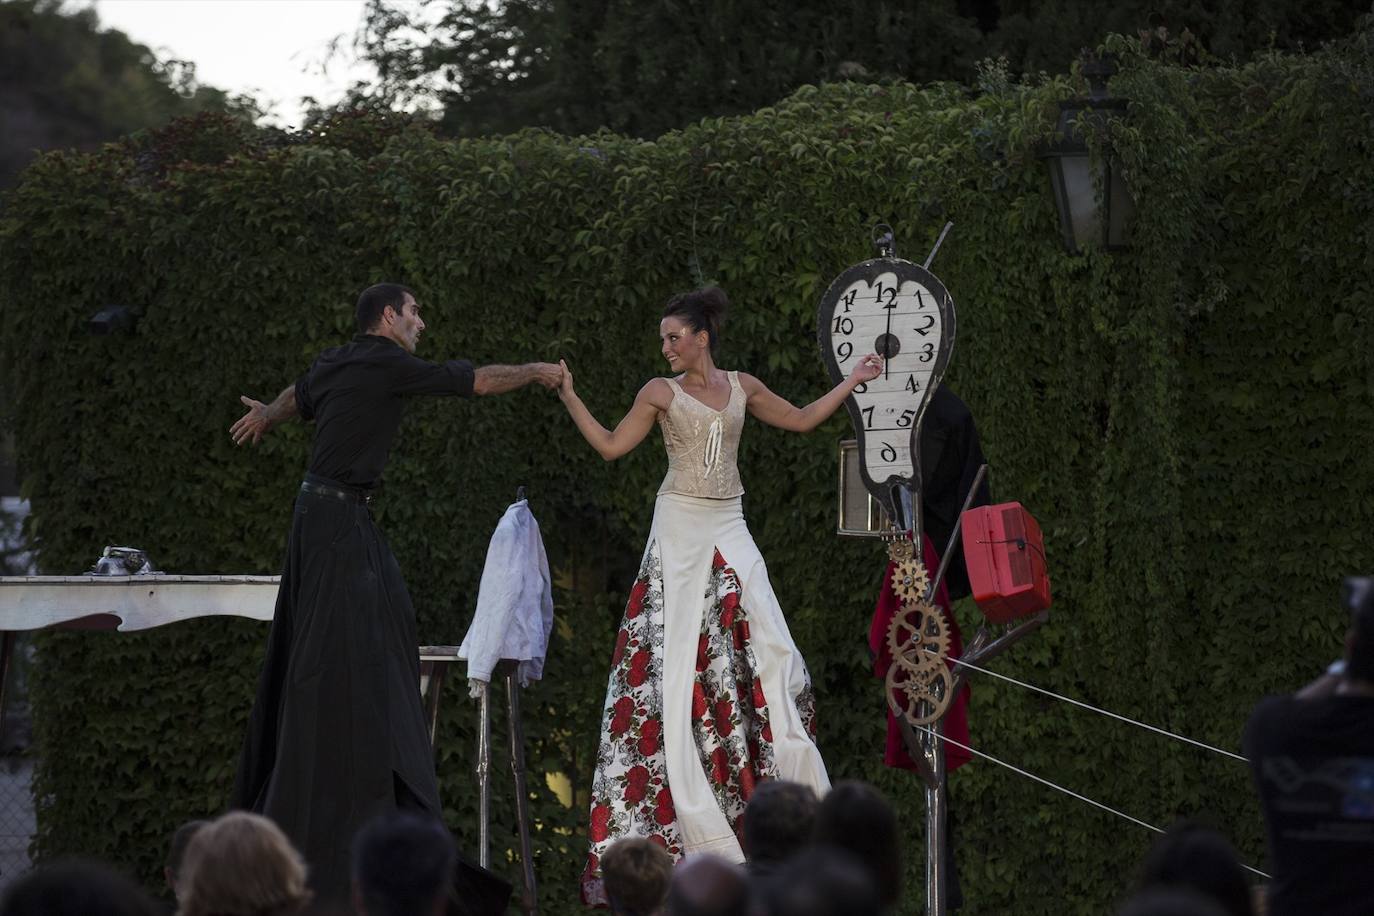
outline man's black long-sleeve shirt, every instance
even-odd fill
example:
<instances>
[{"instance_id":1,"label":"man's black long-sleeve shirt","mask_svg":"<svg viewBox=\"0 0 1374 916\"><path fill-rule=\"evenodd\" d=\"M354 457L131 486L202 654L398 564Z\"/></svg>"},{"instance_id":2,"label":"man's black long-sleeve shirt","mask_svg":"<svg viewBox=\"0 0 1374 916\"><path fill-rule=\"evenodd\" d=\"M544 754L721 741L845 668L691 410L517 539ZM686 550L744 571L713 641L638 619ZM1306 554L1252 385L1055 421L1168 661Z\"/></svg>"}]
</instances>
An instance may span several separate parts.
<instances>
[{"instance_id":1,"label":"man's black long-sleeve shirt","mask_svg":"<svg viewBox=\"0 0 1374 916\"><path fill-rule=\"evenodd\" d=\"M374 490L379 484L402 417L405 398L415 395L445 395L472 396L474 389L474 367L465 359L434 363L418 358L387 337L359 334L348 344L323 351L295 386L296 405L303 420L315 420L317 425L308 472L350 487Z\"/></svg>"}]
</instances>

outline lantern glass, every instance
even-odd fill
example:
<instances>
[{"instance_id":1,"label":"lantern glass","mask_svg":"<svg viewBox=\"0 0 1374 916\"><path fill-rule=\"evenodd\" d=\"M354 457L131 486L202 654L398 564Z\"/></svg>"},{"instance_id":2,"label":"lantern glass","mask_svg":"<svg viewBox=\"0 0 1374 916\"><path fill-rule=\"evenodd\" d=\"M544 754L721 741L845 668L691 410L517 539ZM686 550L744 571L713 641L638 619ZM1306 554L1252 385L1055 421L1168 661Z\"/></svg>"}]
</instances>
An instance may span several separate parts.
<instances>
[{"instance_id":1,"label":"lantern glass","mask_svg":"<svg viewBox=\"0 0 1374 916\"><path fill-rule=\"evenodd\" d=\"M1051 175L1057 180L1056 197L1060 203L1066 246L1075 251L1079 250L1091 240L1100 238L1100 215L1089 157L1084 154L1067 154L1056 157Z\"/></svg>"},{"instance_id":2,"label":"lantern glass","mask_svg":"<svg viewBox=\"0 0 1374 916\"><path fill-rule=\"evenodd\" d=\"M1098 60L1085 65L1084 73L1092 83L1089 97L1061 101L1056 140L1040 153L1050 169L1055 204L1059 213L1064 245L1068 251L1076 253L1091 245L1111 251L1124 249L1129 244L1129 225L1135 213L1134 202L1120 168L1109 147L1101 150L1101 158L1094 161L1084 135L1085 131L1105 138L1110 116L1125 116L1129 102L1107 96L1106 80L1115 70L1109 62Z\"/></svg>"}]
</instances>

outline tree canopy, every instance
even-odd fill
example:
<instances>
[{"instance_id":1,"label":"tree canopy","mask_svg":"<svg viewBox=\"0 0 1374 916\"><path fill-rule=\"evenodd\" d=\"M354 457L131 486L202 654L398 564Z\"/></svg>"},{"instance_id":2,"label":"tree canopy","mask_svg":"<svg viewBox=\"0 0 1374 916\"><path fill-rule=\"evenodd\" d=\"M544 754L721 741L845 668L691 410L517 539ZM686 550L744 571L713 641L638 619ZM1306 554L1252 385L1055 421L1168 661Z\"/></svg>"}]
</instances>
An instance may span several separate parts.
<instances>
[{"instance_id":1,"label":"tree canopy","mask_svg":"<svg viewBox=\"0 0 1374 916\"><path fill-rule=\"evenodd\" d=\"M231 110L251 116L257 114L250 100L197 83L193 62L160 59L153 51L117 30L102 30L94 9L67 10L60 0L3 0L0 4L0 124L0 188L9 187L37 150L73 147L86 150L130 132L166 124L175 117L206 110Z\"/></svg>"},{"instance_id":2,"label":"tree canopy","mask_svg":"<svg viewBox=\"0 0 1374 916\"><path fill-rule=\"evenodd\" d=\"M1108 4L1093 0L858 0L842 5L826 0L715 0L642 3L635 0L431 0L422 3L370 0L366 23L356 40L361 53L379 68L377 83L358 87L350 103L427 105L438 115L443 132L457 137L504 133L535 125L575 135L603 129L649 138L707 117L737 115L774 104L802 85L845 79L973 82L981 59L1005 57L1011 76L1066 72L1080 48L1096 45L1106 33L1140 34L1146 43L1164 44L1170 36L1194 58L1242 60L1263 49L1296 50L1349 34L1371 5L1365 0L1127 0Z\"/></svg>"}]
</instances>

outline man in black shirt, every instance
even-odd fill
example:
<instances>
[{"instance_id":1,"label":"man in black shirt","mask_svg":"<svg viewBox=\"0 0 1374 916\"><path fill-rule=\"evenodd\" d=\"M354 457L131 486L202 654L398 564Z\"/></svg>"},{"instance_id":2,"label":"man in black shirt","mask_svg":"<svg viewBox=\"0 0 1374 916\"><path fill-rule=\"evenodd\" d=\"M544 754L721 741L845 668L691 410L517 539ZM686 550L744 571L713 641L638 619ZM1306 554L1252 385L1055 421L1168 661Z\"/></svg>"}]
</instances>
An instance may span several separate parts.
<instances>
[{"instance_id":1,"label":"man in black shirt","mask_svg":"<svg viewBox=\"0 0 1374 916\"><path fill-rule=\"evenodd\" d=\"M248 412L230 428L235 443L256 442L275 425L294 417L317 423L309 468L297 497L267 653L237 775L232 806L262 813L278 823L306 857L317 896L338 901L348 893L350 844L358 828L386 811L410 807L441 816L436 776L419 694L418 641L414 611L396 560L372 520L368 505L380 481L408 397L420 395L485 395L505 392L535 382L556 390L563 376L558 366L545 363L474 368L467 360L430 363L413 355L425 324L412 291L396 284L379 284L362 292L357 307L358 335L349 343L322 352L308 371L268 405L243 396Z\"/></svg>"},{"instance_id":2,"label":"man in black shirt","mask_svg":"<svg viewBox=\"0 0 1374 916\"><path fill-rule=\"evenodd\" d=\"M1246 726L1243 742L1263 808L1273 877L1268 889L1270 916L1367 916L1374 911L1374 887L1368 870L1374 862L1374 578L1356 576L1346 580L1346 599L1353 616L1346 638L1344 658L1329 673L1293 696L1268 697L1259 703Z\"/></svg>"}]
</instances>

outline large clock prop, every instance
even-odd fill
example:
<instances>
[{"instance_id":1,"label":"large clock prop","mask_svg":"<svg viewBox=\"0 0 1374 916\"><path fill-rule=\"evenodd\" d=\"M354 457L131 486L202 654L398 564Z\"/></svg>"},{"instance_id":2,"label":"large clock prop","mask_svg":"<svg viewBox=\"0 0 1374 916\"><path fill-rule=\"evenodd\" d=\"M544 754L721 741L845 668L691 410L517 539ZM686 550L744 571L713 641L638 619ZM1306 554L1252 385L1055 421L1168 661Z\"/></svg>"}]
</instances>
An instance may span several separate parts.
<instances>
[{"instance_id":1,"label":"large clock prop","mask_svg":"<svg viewBox=\"0 0 1374 916\"><path fill-rule=\"evenodd\" d=\"M822 356L834 385L844 379L863 355L874 351L885 360L882 375L858 387L845 403L857 434L862 481L896 526L920 539L920 502L909 497L920 488L918 435L923 415L953 351L956 327L954 302L943 284L925 267L894 257L890 230L877 241L881 256L850 267L834 280L822 298L818 309L818 331Z\"/></svg>"},{"instance_id":2,"label":"large clock prop","mask_svg":"<svg viewBox=\"0 0 1374 916\"><path fill-rule=\"evenodd\" d=\"M1016 624L999 631L982 625L957 662L975 667L1004 651L1048 620L1048 579L1044 576L1043 549L1032 519L1033 533L979 532L972 520L993 509L999 519L1022 519L1021 506L1014 503L968 512L988 468L983 465L965 496L960 521L948 543L939 546L942 559L933 579L922 564L921 474L919 439L923 417L952 355L956 329L955 303L946 288L928 269L952 225L948 223L922 266L896 257L891 227L879 226L874 239L879 256L846 269L829 286L818 307L818 335L822 357L833 383L839 383L865 354L875 352L886 360L880 376L857 387L845 402L856 433L860 478L892 525L883 535L893 570L891 585L901 604L886 633L892 659L886 679L886 698L926 784L927 915L944 916L948 864L945 860L946 781L942 721L962 683L964 668L951 670L949 625L933 597L966 527L983 553L995 548L1015 554L1021 566L1038 549L1042 587ZM1006 623L1012 616L991 614L975 586L974 597L991 621Z\"/></svg>"}]
</instances>

